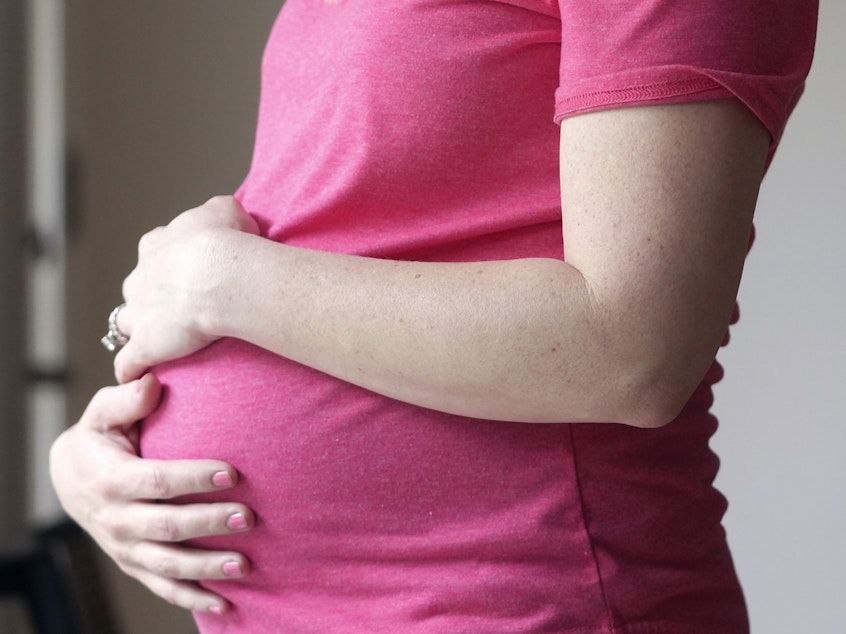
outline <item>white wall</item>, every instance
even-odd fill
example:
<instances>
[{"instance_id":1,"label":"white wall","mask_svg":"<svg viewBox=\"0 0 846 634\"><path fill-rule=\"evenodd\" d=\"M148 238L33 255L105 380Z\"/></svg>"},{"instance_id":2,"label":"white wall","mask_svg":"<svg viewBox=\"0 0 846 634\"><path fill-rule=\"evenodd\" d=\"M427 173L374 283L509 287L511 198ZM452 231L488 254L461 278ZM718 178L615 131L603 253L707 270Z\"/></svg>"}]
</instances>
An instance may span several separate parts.
<instances>
[{"instance_id":1,"label":"white wall","mask_svg":"<svg viewBox=\"0 0 846 634\"><path fill-rule=\"evenodd\" d=\"M716 410L722 425L713 444L724 463L716 485L729 497L730 507L725 523L750 608L753 634L790 634L846 631L846 308L846 99L846 47L842 41L846 27L846 5L840 0L823 0L817 54L806 92L789 125L784 140L764 184L757 212L757 242L748 259L740 294L741 322L733 329L731 345L719 356L728 373L716 391Z\"/></svg>"}]
</instances>

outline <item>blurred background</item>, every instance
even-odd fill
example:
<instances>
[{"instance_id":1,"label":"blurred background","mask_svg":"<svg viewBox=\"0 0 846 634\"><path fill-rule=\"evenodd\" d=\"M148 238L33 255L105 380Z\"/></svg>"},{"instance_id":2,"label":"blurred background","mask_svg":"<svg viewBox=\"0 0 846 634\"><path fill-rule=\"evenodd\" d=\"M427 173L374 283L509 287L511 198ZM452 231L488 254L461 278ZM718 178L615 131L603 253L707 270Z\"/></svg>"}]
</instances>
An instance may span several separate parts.
<instances>
[{"instance_id":1,"label":"blurred background","mask_svg":"<svg viewBox=\"0 0 846 634\"><path fill-rule=\"evenodd\" d=\"M109 2L105 0L2 0L0 7L0 368L0 621L0 633L25 634L36 631L21 592L24 566L42 563L45 549L65 562L76 562L78 594L94 582L96 601L88 609L108 613L93 632L188 634L193 631L191 616L158 600L90 550L65 526L49 486L46 469L48 448L55 436L76 419L97 387L112 383L110 356L99 345L109 310L120 301L120 282L134 264L136 240L142 233L217 193L232 193L248 170L256 116L261 50L282 0L204 0ZM816 62L808 86L764 184L757 212L758 239L750 256L740 294L741 319L720 358L728 373L717 389L716 412L723 423L712 444L723 460L717 484L731 502L725 523L749 604L753 633L840 632L846 619L846 416L846 250L842 244L846 231L846 125L845 49L839 39L846 26L846 6L837 0L823 0Z\"/></svg>"}]
</instances>

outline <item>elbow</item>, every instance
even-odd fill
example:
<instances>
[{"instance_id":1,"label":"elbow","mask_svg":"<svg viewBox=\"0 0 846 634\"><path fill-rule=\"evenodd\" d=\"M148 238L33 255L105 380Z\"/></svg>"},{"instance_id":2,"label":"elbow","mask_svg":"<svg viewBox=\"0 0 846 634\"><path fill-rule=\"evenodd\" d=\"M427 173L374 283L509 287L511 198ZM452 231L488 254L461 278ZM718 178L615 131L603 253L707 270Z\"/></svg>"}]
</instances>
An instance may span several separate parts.
<instances>
[{"instance_id":1,"label":"elbow","mask_svg":"<svg viewBox=\"0 0 846 634\"><path fill-rule=\"evenodd\" d=\"M677 418L685 407L700 383L704 374L689 367L682 368L665 361L652 366L639 364L637 368L621 373L617 419L621 423L644 429L656 429L666 426Z\"/></svg>"},{"instance_id":2,"label":"elbow","mask_svg":"<svg viewBox=\"0 0 846 634\"><path fill-rule=\"evenodd\" d=\"M676 420L686 405L696 388L676 375L665 379L653 372L646 372L642 366L629 372L619 367L605 374L605 378L614 377L611 381L605 381L595 384L595 389L586 388L583 393L593 394L580 409L573 410L571 401L557 401L544 410L532 412L529 418L510 418L506 419L536 422L614 423L642 429L657 429L663 427Z\"/></svg>"},{"instance_id":3,"label":"elbow","mask_svg":"<svg viewBox=\"0 0 846 634\"><path fill-rule=\"evenodd\" d=\"M645 429L655 429L664 427L678 418L696 391L714 360L717 348L702 340L669 342L663 337L625 337L619 345L607 347L611 354L607 355L607 376L612 376L616 403L615 421L634 427ZM630 346L633 340L641 342L638 346Z\"/></svg>"},{"instance_id":4,"label":"elbow","mask_svg":"<svg viewBox=\"0 0 846 634\"><path fill-rule=\"evenodd\" d=\"M631 426L643 429L656 429L666 426L677 418L687 403L687 399L663 392L651 393L648 398L644 398L643 394L628 407L628 413L622 422Z\"/></svg>"},{"instance_id":5,"label":"elbow","mask_svg":"<svg viewBox=\"0 0 846 634\"><path fill-rule=\"evenodd\" d=\"M646 380L636 383L637 387L629 392L623 406L626 411L623 422L634 427L645 429L655 429L663 427L677 419L697 388L699 381L665 368L663 373L649 375Z\"/></svg>"}]
</instances>

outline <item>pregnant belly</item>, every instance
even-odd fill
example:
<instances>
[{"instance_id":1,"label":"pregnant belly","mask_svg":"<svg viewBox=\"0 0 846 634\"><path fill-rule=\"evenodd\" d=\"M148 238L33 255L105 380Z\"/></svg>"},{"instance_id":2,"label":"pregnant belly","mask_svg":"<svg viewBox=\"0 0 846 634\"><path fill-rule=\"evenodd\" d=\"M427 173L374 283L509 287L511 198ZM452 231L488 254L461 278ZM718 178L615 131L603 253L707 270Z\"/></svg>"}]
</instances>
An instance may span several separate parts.
<instances>
[{"instance_id":1,"label":"pregnant belly","mask_svg":"<svg viewBox=\"0 0 846 634\"><path fill-rule=\"evenodd\" d=\"M146 458L213 458L229 462L239 470L240 484L232 491L199 498L243 501L257 513L258 525L248 534L198 540L200 546L238 550L252 559L253 571L246 579L210 585L239 606L238 620L272 612L274 621L306 622L325 611L331 596L333 613L344 615L352 604L372 615L383 610L406 615L448 608L459 613L507 613L507 617L546 618L551 593L566 608L575 586L593 585L586 541L568 453L566 426L532 426L465 419L407 405L363 390L236 340L222 340L193 356L156 369L165 389L161 407L142 424L141 449ZM507 578L521 579L532 569L529 586L539 592L516 592Z\"/></svg>"}]
</instances>

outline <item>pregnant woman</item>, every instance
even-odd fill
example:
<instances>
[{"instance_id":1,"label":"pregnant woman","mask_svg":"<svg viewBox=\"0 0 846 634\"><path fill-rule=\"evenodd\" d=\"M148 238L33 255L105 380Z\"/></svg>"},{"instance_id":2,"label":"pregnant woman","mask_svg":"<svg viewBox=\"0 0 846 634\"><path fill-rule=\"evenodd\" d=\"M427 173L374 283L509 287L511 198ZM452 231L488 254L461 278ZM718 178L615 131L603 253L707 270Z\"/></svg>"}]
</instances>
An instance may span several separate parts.
<instances>
[{"instance_id":1,"label":"pregnant woman","mask_svg":"<svg viewBox=\"0 0 846 634\"><path fill-rule=\"evenodd\" d=\"M510 632L739 634L748 631L744 603L720 522L726 502L712 486L718 462L707 445L716 428L710 387L722 374L714 359L731 321L759 185L810 66L817 12L813 1L716 0L708 3L543 1L407 2L288 0L265 49L257 138L251 171L235 197L218 197L144 236L110 338L125 345L114 359L119 385L98 392L80 422L57 440L52 457L53 481L66 508L126 570L173 603L195 610L201 632L505 633Z\"/></svg>"}]
</instances>

